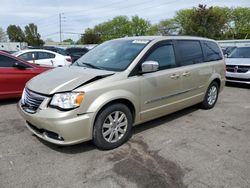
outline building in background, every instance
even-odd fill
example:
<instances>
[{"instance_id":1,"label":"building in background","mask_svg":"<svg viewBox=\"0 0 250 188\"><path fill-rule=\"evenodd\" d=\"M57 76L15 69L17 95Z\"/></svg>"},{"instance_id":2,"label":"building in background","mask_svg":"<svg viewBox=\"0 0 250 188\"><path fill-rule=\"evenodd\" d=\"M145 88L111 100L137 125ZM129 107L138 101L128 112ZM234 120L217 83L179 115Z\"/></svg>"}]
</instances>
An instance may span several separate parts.
<instances>
[{"instance_id":1,"label":"building in background","mask_svg":"<svg viewBox=\"0 0 250 188\"><path fill-rule=\"evenodd\" d=\"M23 42L0 42L0 50L11 51L15 52L16 51L22 50L26 48L27 48L27 43Z\"/></svg>"}]
</instances>

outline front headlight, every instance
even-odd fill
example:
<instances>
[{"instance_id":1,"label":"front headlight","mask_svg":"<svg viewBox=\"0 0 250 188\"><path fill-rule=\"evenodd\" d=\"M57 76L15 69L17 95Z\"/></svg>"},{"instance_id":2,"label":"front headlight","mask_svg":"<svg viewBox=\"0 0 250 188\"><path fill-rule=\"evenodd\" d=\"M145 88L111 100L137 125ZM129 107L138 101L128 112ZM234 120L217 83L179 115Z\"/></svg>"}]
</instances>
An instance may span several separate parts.
<instances>
[{"instance_id":1,"label":"front headlight","mask_svg":"<svg viewBox=\"0 0 250 188\"><path fill-rule=\"evenodd\" d=\"M84 93L79 93L70 92L66 93L59 93L54 95L50 104L52 106L67 110L72 109L79 107L82 102L84 99Z\"/></svg>"}]
</instances>

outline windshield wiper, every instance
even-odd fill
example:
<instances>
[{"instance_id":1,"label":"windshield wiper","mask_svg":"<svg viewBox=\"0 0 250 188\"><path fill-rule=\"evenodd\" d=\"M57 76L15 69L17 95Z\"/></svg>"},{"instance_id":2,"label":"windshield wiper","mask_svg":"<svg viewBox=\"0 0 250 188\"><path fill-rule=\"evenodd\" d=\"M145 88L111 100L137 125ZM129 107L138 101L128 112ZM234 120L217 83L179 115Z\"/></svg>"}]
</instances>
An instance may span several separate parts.
<instances>
[{"instance_id":1,"label":"windshield wiper","mask_svg":"<svg viewBox=\"0 0 250 188\"><path fill-rule=\"evenodd\" d=\"M101 68L96 66L89 63L84 63L86 62L78 63L77 61L77 63L80 67L80 64L87 65L89 67L97 69L101 69Z\"/></svg>"}]
</instances>

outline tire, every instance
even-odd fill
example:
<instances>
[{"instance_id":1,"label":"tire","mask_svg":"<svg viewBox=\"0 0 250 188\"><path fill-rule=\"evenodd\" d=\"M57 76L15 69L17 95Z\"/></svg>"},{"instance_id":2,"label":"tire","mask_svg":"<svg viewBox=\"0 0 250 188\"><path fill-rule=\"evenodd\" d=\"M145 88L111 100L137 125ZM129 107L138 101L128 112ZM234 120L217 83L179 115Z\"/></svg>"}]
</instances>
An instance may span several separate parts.
<instances>
[{"instance_id":1,"label":"tire","mask_svg":"<svg viewBox=\"0 0 250 188\"><path fill-rule=\"evenodd\" d=\"M94 144L100 149L106 150L111 149L118 147L124 143L130 138L131 134L131 130L133 121L132 114L128 107L125 105L121 103L116 103L108 106L101 110L97 116L96 119L94 126L93 139Z\"/></svg>"},{"instance_id":2,"label":"tire","mask_svg":"<svg viewBox=\"0 0 250 188\"><path fill-rule=\"evenodd\" d=\"M217 82L213 81L209 86L207 90L204 98L202 103L201 104L201 108L206 109L210 109L214 107L217 101L219 93L219 87Z\"/></svg>"}]
</instances>

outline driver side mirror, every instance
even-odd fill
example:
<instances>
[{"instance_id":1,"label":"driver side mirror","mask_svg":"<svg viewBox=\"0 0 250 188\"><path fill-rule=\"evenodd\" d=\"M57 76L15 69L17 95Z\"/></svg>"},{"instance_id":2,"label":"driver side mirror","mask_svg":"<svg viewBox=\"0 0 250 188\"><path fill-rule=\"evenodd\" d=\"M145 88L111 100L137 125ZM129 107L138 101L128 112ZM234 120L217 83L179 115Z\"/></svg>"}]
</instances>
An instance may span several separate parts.
<instances>
[{"instance_id":1,"label":"driver side mirror","mask_svg":"<svg viewBox=\"0 0 250 188\"><path fill-rule=\"evenodd\" d=\"M159 63L156 61L146 61L142 63L141 68L141 73L146 73L155 72L159 70Z\"/></svg>"},{"instance_id":2,"label":"driver side mirror","mask_svg":"<svg viewBox=\"0 0 250 188\"><path fill-rule=\"evenodd\" d=\"M13 65L13 67L20 69L26 69L26 67L23 63L17 62L16 61Z\"/></svg>"}]
</instances>

